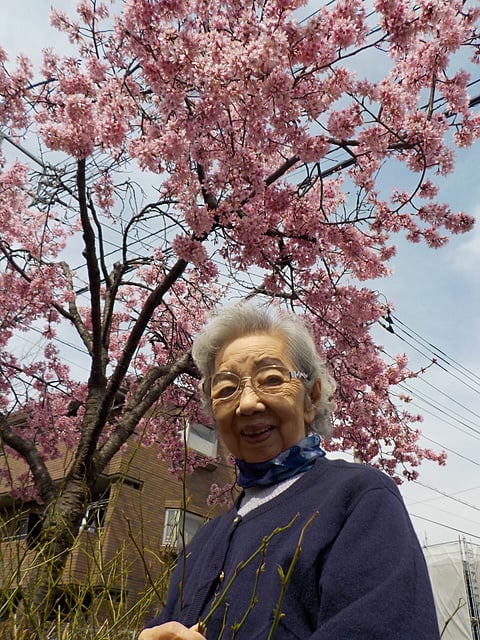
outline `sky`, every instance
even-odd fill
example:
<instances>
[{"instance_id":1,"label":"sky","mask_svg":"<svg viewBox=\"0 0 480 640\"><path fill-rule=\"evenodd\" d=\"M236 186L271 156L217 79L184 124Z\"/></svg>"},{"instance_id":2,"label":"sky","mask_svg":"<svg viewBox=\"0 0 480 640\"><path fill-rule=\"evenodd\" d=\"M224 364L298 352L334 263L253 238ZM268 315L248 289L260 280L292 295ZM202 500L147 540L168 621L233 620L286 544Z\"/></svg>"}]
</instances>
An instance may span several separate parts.
<instances>
[{"instance_id":1,"label":"sky","mask_svg":"<svg viewBox=\"0 0 480 640\"><path fill-rule=\"evenodd\" d=\"M384 346L386 354L407 353L413 370L428 366L435 352L437 360L419 380L411 382L403 392L412 394L413 399L407 408L424 414L422 444L437 450L446 448L449 455L446 468L427 462L422 465L418 482L402 484L401 491L421 542L431 545L455 540L462 536L480 545L480 278L480 141L471 148L458 153L456 169L441 185L441 198L449 203L453 210L463 210L477 218L479 224L470 234L454 237L447 247L435 251L397 239L398 253L391 265L395 273L388 279L376 283L376 287L386 300L394 302L394 335L379 327L374 328L375 339ZM51 29L48 22L49 0L0 0L0 45L13 55L20 51L34 57L44 47L53 45L60 53L69 49L64 37ZM54 0L55 6L70 11L75 5L75 0ZM480 93L480 85L472 91L472 96Z\"/></svg>"}]
</instances>

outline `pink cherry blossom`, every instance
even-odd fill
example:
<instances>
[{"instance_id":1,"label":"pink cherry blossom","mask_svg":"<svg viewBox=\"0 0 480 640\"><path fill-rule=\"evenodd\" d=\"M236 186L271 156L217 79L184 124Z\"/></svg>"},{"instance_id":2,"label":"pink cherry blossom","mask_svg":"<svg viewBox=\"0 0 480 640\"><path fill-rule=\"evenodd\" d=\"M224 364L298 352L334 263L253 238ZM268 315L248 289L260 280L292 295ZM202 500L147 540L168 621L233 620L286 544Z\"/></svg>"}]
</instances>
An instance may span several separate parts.
<instances>
[{"instance_id":1,"label":"pink cherry blossom","mask_svg":"<svg viewBox=\"0 0 480 640\"><path fill-rule=\"evenodd\" d=\"M440 250L450 235L470 231L474 219L438 200L440 181L454 168L455 148L471 145L480 137L480 117L470 105L469 75L478 58L480 8L472 1L375 0L372 16L360 0L328 2L306 20L297 19L303 0L272 0L267 3L218 0L128 0L119 6L81 1L74 16L54 9L51 23L69 39L73 51L66 57L46 48L38 77L25 56L12 60L0 48L0 123L5 145L14 143L15 154L0 155L0 354L0 432L10 455L21 455L20 442L35 442L30 475L38 499L50 504L51 480L41 462L59 455L62 442L76 451L80 476L82 455L91 455L94 472L100 474L116 452L133 436L158 446L176 474L191 470L201 461L184 447L181 435L188 420L206 419L199 409L195 367L188 352L193 338L214 306L260 294L307 316L338 383L332 448L353 450L360 459L384 469L398 480L415 478L424 458L444 464L446 456L418 445L421 418L393 399L394 387L413 375L403 354L388 364L368 331L386 313L369 281L389 276L397 233ZM407 166L414 183L385 188L384 171ZM76 349L87 369L82 372L64 353L60 340ZM36 348L20 355L16 347L22 339L35 337ZM21 411L26 423L19 428L8 417Z\"/></svg>"}]
</instances>

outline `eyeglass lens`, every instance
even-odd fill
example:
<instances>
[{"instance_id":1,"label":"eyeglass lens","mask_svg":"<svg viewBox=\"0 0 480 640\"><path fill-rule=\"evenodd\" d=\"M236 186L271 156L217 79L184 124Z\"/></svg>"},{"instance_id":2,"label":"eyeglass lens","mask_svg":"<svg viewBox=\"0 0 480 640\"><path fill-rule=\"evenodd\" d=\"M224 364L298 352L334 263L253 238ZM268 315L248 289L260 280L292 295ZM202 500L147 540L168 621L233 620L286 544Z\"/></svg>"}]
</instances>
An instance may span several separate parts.
<instances>
[{"instance_id":1,"label":"eyeglass lens","mask_svg":"<svg viewBox=\"0 0 480 640\"><path fill-rule=\"evenodd\" d=\"M247 380L250 380L251 384L255 390L262 393L273 394L280 392L284 384L291 380L291 376L288 368L268 366L260 368L250 376L241 378L236 374L232 372L221 372L215 375L212 381L212 399L229 399L234 397L245 384Z\"/></svg>"}]
</instances>

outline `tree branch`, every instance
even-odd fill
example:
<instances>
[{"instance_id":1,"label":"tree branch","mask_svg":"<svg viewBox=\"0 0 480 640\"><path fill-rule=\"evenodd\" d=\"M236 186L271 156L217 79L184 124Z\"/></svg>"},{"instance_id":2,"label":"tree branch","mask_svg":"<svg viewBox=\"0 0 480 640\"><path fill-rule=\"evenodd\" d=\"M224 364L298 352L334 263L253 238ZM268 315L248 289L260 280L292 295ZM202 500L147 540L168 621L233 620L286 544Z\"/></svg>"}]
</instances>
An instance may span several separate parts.
<instances>
[{"instance_id":1,"label":"tree branch","mask_svg":"<svg viewBox=\"0 0 480 640\"><path fill-rule=\"evenodd\" d=\"M96 243L95 235L89 219L86 192L85 159L77 161L77 186L81 221L85 248L84 253L87 264L91 308L92 330L92 364L89 385L99 386L105 383L105 373L106 359L104 351L102 325L101 302L101 280L95 247Z\"/></svg>"},{"instance_id":2,"label":"tree branch","mask_svg":"<svg viewBox=\"0 0 480 640\"><path fill-rule=\"evenodd\" d=\"M55 497L56 493L55 486L46 465L41 456L34 442L26 440L17 434L11 429L8 418L4 415L0 413L0 436L5 444L24 457L32 474L36 486L42 498L46 504Z\"/></svg>"},{"instance_id":3,"label":"tree branch","mask_svg":"<svg viewBox=\"0 0 480 640\"><path fill-rule=\"evenodd\" d=\"M121 417L115 430L104 445L97 451L94 457L94 464L97 472L101 472L114 455L133 433L138 424L167 388L171 384L182 374L193 371L193 361L189 350L168 367L154 367L140 383L138 388L132 396Z\"/></svg>"}]
</instances>

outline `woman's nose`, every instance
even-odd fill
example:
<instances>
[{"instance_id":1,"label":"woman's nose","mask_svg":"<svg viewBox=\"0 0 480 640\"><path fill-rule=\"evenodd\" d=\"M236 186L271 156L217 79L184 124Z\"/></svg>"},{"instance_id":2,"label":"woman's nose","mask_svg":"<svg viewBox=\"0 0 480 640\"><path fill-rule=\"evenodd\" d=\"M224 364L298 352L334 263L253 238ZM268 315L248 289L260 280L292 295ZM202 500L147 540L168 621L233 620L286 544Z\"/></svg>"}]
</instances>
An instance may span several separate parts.
<instances>
[{"instance_id":1,"label":"woman's nose","mask_svg":"<svg viewBox=\"0 0 480 640\"><path fill-rule=\"evenodd\" d=\"M244 384L238 397L238 402L236 412L239 415L243 414L247 415L266 408L265 407L252 384L251 385L251 380L245 380Z\"/></svg>"}]
</instances>

